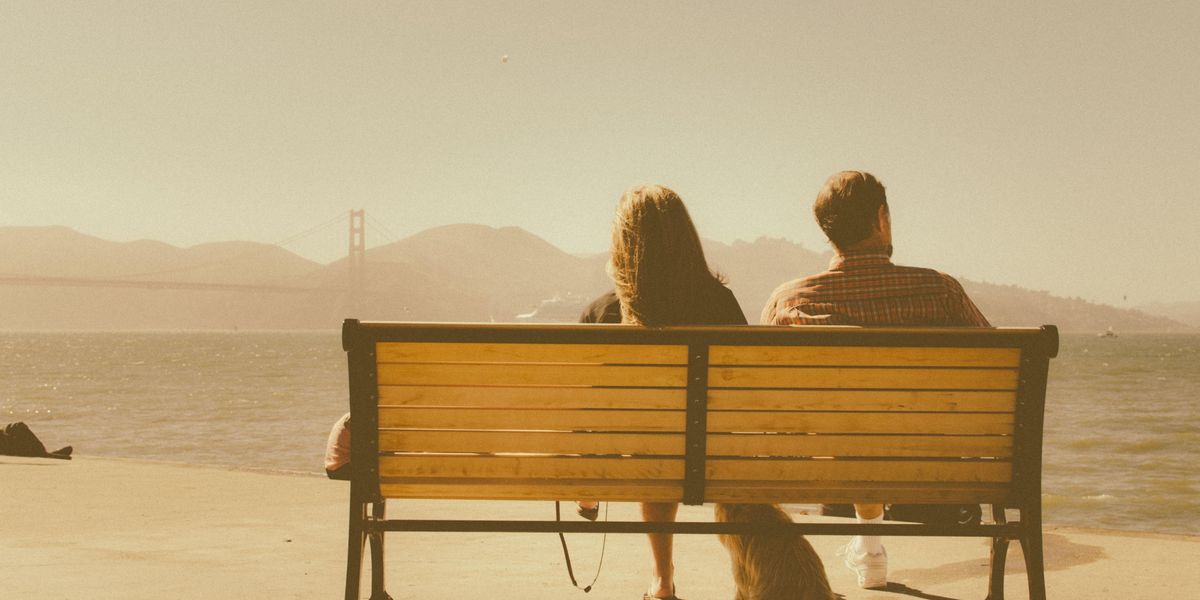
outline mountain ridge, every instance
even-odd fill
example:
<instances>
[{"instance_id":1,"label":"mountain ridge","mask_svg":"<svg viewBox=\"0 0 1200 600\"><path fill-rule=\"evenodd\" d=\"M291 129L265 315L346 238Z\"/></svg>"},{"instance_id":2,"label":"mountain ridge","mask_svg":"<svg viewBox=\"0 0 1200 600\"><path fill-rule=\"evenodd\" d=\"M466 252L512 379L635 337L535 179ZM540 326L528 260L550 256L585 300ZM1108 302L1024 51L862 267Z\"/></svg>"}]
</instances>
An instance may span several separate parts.
<instances>
[{"instance_id":1,"label":"mountain ridge","mask_svg":"<svg viewBox=\"0 0 1200 600\"><path fill-rule=\"evenodd\" d=\"M345 317L388 320L512 321L551 300L560 304L557 320L612 287L603 270L608 254L571 255L521 227L456 224L432 228L367 251L367 290L355 299L347 294L348 264L345 258L322 265L277 246L243 241L216 242L181 248L153 240L115 243L59 226L36 228L0 227L0 276L40 274L47 277L112 278L290 286L311 289L311 293L276 294L199 291L0 286L0 304L11 309L0 313L0 328L102 329L125 328L333 328ZM1067 332L1097 332L1111 326L1118 331L1195 331L1182 322L1136 310L1123 309L1010 285L979 282L959 277L965 288L994 326L1035 326L1051 322ZM752 241L722 242L702 239L709 265L726 278L752 324L772 290L784 282L826 269L831 253L814 251L786 239L762 236Z\"/></svg>"},{"instance_id":2,"label":"mountain ridge","mask_svg":"<svg viewBox=\"0 0 1200 600\"><path fill-rule=\"evenodd\" d=\"M1136 308L1146 313L1161 315L1196 328L1200 328L1200 300L1195 301L1147 303Z\"/></svg>"}]
</instances>

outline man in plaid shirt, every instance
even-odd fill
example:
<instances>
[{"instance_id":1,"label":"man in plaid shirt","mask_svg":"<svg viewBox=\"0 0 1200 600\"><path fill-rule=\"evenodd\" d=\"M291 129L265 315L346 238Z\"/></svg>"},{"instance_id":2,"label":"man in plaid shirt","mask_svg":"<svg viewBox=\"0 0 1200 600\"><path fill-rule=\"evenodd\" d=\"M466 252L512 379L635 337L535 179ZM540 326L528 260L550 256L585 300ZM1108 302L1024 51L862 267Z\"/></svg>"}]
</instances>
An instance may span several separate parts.
<instances>
[{"instance_id":1,"label":"man in plaid shirt","mask_svg":"<svg viewBox=\"0 0 1200 600\"><path fill-rule=\"evenodd\" d=\"M890 214L883 185L868 172L844 171L829 178L814 203L814 214L836 253L827 271L783 284L775 290L762 312L761 323L772 325L942 326L990 327L988 322L954 278L934 270L894 265L891 261L892 245ZM866 588L886 587L887 582L887 556L879 536L857 536L843 549L846 565L857 573L859 586ZM883 504L855 504L855 511L859 522L880 522L883 518Z\"/></svg>"}]
</instances>

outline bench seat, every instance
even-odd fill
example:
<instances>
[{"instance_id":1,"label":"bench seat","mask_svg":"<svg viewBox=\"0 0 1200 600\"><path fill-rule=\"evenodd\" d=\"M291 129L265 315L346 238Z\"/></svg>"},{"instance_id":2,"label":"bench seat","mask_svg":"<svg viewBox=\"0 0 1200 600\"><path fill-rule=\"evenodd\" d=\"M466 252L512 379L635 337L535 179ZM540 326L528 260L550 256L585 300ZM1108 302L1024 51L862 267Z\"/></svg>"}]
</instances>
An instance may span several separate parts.
<instances>
[{"instance_id":1,"label":"bench seat","mask_svg":"<svg viewBox=\"0 0 1200 600\"><path fill-rule=\"evenodd\" d=\"M1002 596L1003 554L995 555L1011 538L1020 540L1029 561L1031 597L1045 597L1040 572L1040 484L1042 416L1048 360L1058 352L1054 327L1004 329L877 329L838 327L701 327L645 328L616 325L542 325L367 323L349 320L342 331L350 369L352 455L351 532L346 598L356 598L364 539L373 540L373 599L386 597L382 581L383 532L416 528L417 524L385 519L382 503L388 499L565 500L781 503L983 503L1020 510L1020 522L1007 524L1000 509L997 524L955 531L994 538L991 598ZM685 524L521 523L454 521L419 525L435 530L686 531ZM889 535L949 535L942 527L885 525ZM728 523L695 532L732 531Z\"/></svg>"}]
</instances>

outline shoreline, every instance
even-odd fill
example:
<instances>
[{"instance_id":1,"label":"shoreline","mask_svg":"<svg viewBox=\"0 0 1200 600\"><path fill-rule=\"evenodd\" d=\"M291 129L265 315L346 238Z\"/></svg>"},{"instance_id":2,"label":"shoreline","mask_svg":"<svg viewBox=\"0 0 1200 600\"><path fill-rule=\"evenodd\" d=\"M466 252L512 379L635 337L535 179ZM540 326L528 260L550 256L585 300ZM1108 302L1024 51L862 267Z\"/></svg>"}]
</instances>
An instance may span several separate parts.
<instances>
[{"instance_id":1,"label":"shoreline","mask_svg":"<svg viewBox=\"0 0 1200 600\"><path fill-rule=\"evenodd\" d=\"M224 471L253 473L265 475L275 475L301 477L315 477L326 479L326 474L322 471L307 471L280 469L265 467L220 464L214 463L194 463L174 460L104 455L83 455L73 454L72 461L81 458L86 462L91 461L107 461L131 463L141 463L166 466L174 466L186 468L195 468L219 470ZM19 458L0 455L0 460L7 458Z\"/></svg>"},{"instance_id":2,"label":"shoreline","mask_svg":"<svg viewBox=\"0 0 1200 600\"><path fill-rule=\"evenodd\" d=\"M0 520L6 527L0 539L0 588L13 597L137 600L144 598L294 598L300 600L341 597L345 577L347 484L305 474L267 473L174 462L82 456L70 461L0 456ZM557 536L549 534L388 534L386 572L394 598L520 598L524 600L553 600L580 593L569 586ZM1200 597L1200 574L1185 566L1200 560L1200 536L1046 526L1045 533L1048 595L1057 598L1123 598ZM988 541L980 538L887 538L890 589L860 590L835 553L846 540L836 536L808 536L825 565L832 587L848 600L924 598L965 599L986 596ZM600 579L588 598L596 600L626 600L640 594L649 578L648 553L643 535L567 535L577 576L584 582L591 581L602 546L606 547ZM728 556L714 535L680 535L676 537L676 581L682 597L697 600L734 596ZM393 502L390 513L420 518L553 519L550 502L409 501ZM1026 598L1022 556L1016 543L1010 545L1006 581L1007 598ZM609 520L638 520L636 503L612 503ZM680 520L711 520L711 506L682 507ZM836 522L840 519L793 514L797 520Z\"/></svg>"},{"instance_id":3,"label":"shoreline","mask_svg":"<svg viewBox=\"0 0 1200 600\"><path fill-rule=\"evenodd\" d=\"M196 468L265 475L276 475L303 478L314 478L324 481L328 478L323 471L305 471L278 469L262 467L205 463L191 463L182 461L103 455L85 455L81 455L84 461L111 461L133 463L140 463L188 468ZM1043 522L1045 531L1064 529L1078 532L1105 535L1163 536L1170 539L1200 540L1200 534L1193 534L1182 532L1173 532L1095 527L1051 522ZM820 516L801 507L814 507L818 505L798 504L788 504L791 513L813 516ZM2 459L18 458L0 455L0 465L4 464ZM76 454L72 459L80 459L80 455Z\"/></svg>"}]
</instances>

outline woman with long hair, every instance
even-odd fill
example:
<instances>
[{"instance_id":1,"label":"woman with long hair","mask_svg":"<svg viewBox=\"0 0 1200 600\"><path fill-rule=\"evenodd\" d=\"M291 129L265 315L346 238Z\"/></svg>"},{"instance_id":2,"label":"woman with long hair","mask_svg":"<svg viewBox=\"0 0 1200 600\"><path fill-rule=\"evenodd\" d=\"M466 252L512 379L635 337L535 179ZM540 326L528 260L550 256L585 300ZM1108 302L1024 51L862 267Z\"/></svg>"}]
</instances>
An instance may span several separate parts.
<instances>
[{"instance_id":1,"label":"woman with long hair","mask_svg":"<svg viewBox=\"0 0 1200 600\"><path fill-rule=\"evenodd\" d=\"M607 268L616 290L598 298L585 311L579 321L587 323L619 323L644 326L691 325L745 325L745 317L733 294L707 265L698 234L681 199L674 191L656 184L629 188L620 198L613 230L611 255ZM650 533L649 538L654 570L649 590L643 600L676 599L672 558L673 537L668 533ZM653 522L675 521L679 503L646 502L641 505L643 520ZM596 502L579 502L579 514L594 521L598 512Z\"/></svg>"}]
</instances>

